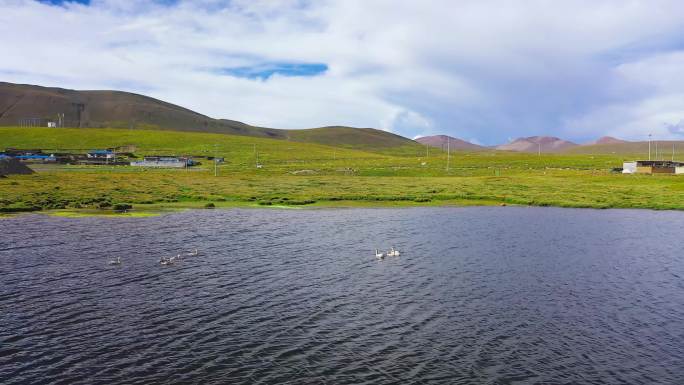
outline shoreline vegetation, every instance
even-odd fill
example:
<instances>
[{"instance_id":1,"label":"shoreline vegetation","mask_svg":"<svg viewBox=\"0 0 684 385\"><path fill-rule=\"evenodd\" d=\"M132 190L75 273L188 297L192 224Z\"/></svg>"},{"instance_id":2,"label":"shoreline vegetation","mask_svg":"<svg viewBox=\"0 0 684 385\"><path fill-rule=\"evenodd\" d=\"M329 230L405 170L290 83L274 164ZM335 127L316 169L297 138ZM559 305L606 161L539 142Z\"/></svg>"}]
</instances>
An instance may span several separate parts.
<instances>
[{"instance_id":1,"label":"shoreline vegetation","mask_svg":"<svg viewBox=\"0 0 684 385\"><path fill-rule=\"evenodd\" d=\"M185 169L150 169L127 166L97 166L37 164L31 166L37 173L29 175L10 175L0 179L0 214L40 211L64 216L75 215L111 214L137 216L168 210L191 208L263 207L268 208L386 207L497 205L548 206L582 208L684 209L684 177L668 175L624 175L610 171L626 160L645 158L645 153L578 154L533 154L489 150L474 152L452 151L447 171L447 154L433 147L428 152L422 145L372 149L341 148L318 144L230 135L165 131L109 129L28 128L4 127L0 129L0 148L30 148L56 152L67 151L74 152L128 145L136 146L135 155L181 155L201 158L202 166ZM200 157L215 156L226 158L218 167L218 176L214 176L214 162Z\"/></svg>"},{"instance_id":2,"label":"shoreline vegetation","mask_svg":"<svg viewBox=\"0 0 684 385\"><path fill-rule=\"evenodd\" d=\"M407 201L347 201L317 202L305 205L270 204L266 205L250 202L234 201L230 202L185 202L158 204L143 204L129 210L121 211L110 209L86 208L72 208L37 210L24 210L0 212L0 219L29 214L41 214L52 216L70 218L95 217L121 218L132 217L151 217L188 210L215 209L219 210L236 208L261 210L267 209L299 210L369 208L400 208L423 207L456 207L489 206L500 206L501 202L462 200L452 200L429 204ZM206 207L210 203L214 206Z\"/></svg>"}]
</instances>

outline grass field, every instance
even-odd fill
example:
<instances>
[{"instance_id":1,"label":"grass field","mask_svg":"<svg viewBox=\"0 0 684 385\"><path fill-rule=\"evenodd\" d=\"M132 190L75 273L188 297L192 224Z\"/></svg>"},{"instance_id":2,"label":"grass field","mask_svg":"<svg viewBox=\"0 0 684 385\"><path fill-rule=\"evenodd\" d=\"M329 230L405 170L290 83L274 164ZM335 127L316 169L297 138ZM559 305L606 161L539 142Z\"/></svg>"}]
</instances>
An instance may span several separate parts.
<instances>
[{"instance_id":1,"label":"grass field","mask_svg":"<svg viewBox=\"0 0 684 385\"><path fill-rule=\"evenodd\" d=\"M305 207L328 206L384 206L496 204L514 204L570 207L684 209L684 177L672 176L625 175L610 173L611 168L621 166L623 160L644 156L638 152L627 154L547 154L541 155L493 151L452 153L448 172L446 154L434 149L425 157L424 148L409 146L353 149L299 142L217 134L115 129L90 129L0 128L0 147L41 148L49 151L82 152L92 149L134 144L137 148L136 155L165 154L225 157L226 163L219 166L219 176L214 178L213 163L205 161L199 168L174 170L148 170L125 166L116 167L39 165L35 175L0 178L0 211L8 212L28 210L109 208L117 204L132 204L134 208L201 207L212 202L216 206ZM257 169L255 149L263 168Z\"/></svg>"}]
</instances>

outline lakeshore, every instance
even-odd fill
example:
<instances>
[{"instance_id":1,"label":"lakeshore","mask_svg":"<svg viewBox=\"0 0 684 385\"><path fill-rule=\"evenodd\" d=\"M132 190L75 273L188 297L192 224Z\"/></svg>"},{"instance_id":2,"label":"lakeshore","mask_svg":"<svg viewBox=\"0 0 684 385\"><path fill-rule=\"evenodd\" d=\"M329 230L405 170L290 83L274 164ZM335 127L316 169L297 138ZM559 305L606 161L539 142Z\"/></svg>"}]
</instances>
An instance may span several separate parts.
<instances>
[{"instance_id":1,"label":"lakeshore","mask_svg":"<svg viewBox=\"0 0 684 385\"><path fill-rule=\"evenodd\" d=\"M5 147L40 148L49 151L99 148L135 144L139 156L153 154L214 155L226 159L214 169L213 160L203 160L203 165L185 169L152 169L127 166L95 166L31 164L36 173L31 175L12 175L0 179L0 212L17 212L53 210L109 210L118 205L132 205L134 210L176 208L277 206L292 207L404 207L429 206L509 205L599 208L684 209L684 178L670 175L623 175L611 171L625 160L645 156L640 153L616 154L534 154L503 151L453 152L449 155L438 149L428 149L422 146L372 149L350 149L317 144L230 135L146 130L90 129L0 128L0 141Z\"/></svg>"},{"instance_id":2,"label":"lakeshore","mask_svg":"<svg viewBox=\"0 0 684 385\"><path fill-rule=\"evenodd\" d=\"M619 175L587 175L582 173L556 172L543 175L526 175L506 177L444 177L440 178L394 177L303 177L281 176L258 177L230 176L215 177L201 173L184 174L164 172L103 174L99 172L57 172L11 177L0 180L2 193L0 211L11 212L54 210L111 210L112 206L122 203L131 205L134 211L181 208L226 207L311 207L387 207L505 205L546 206L605 209L609 208L684 209L684 194L678 177L630 176L626 178Z\"/></svg>"}]
</instances>

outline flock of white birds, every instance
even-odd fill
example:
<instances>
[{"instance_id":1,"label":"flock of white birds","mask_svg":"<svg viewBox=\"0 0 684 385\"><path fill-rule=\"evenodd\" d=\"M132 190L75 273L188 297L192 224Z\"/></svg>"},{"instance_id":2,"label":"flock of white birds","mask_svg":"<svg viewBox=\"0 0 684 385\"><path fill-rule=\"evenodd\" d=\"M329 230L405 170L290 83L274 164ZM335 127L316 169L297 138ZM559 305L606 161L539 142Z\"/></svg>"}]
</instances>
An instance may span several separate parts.
<instances>
[{"instance_id":1,"label":"flock of white birds","mask_svg":"<svg viewBox=\"0 0 684 385\"><path fill-rule=\"evenodd\" d=\"M197 249L193 249L195 250L188 252L184 254L177 254L176 256L168 257L161 257L159 261L159 265L172 265L180 261L185 257L197 256L199 253ZM110 265L121 265L122 261L120 257L116 257L115 259L111 259L108 263Z\"/></svg>"}]
</instances>

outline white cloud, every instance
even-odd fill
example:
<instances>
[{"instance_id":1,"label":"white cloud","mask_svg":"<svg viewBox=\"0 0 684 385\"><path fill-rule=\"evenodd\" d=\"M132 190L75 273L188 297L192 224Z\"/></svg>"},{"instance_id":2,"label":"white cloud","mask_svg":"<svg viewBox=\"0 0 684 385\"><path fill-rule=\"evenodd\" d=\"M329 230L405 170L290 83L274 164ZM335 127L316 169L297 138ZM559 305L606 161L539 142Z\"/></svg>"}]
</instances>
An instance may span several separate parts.
<instances>
[{"instance_id":1,"label":"white cloud","mask_svg":"<svg viewBox=\"0 0 684 385\"><path fill-rule=\"evenodd\" d=\"M59 7L26 0L0 0L0 43L3 53L0 68L1 80L83 89L113 88L148 94L216 117L240 120L253 124L289 128L341 124L388 129L407 136L444 133L492 144L510 137L539 134L557 134L578 141L605 134L636 138L645 130L656 129L663 135L678 135L679 131L667 129L684 119L679 110L683 100L684 28L681 22L684 4L676 0L635 1L610 0L532 1L431 0L420 2L400 2L387 0L267 1L182 1L171 6L146 1L96 0L89 7L72 3ZM255 66L266 63L323 63L329 67L324 74L308 77L273 76L265 80L230 77L219 69Z\"/></svg>"},{"instance_id":2,"label":"white cloud","mask_svg":"<svg viewBox=\"0 0 684 385\"><path fill-rule=\"evenodd\" d=\"M476 138L471 138L466 140L469 141L469 142L474 144L483 146L483 144Z\"/></svg>"},{"instance_id":3,"label":"white cloud","mask_svg":"<svg viewBox=\"0 0 684 385\"><path fill-rule=\"evenodd\" d=\"M638 140L642 140L651 134L660 139L684 139L684 133L677 128L684 118L684 51L675 51L662 54L649 55L645 59L618 65L614 71L619 80L620 91L628 93L624 98L617 98L615 103L597 106L592 112L567 124L576 132L592 133L602 129L609 135Z\"/></svg>"}]
</instances>

